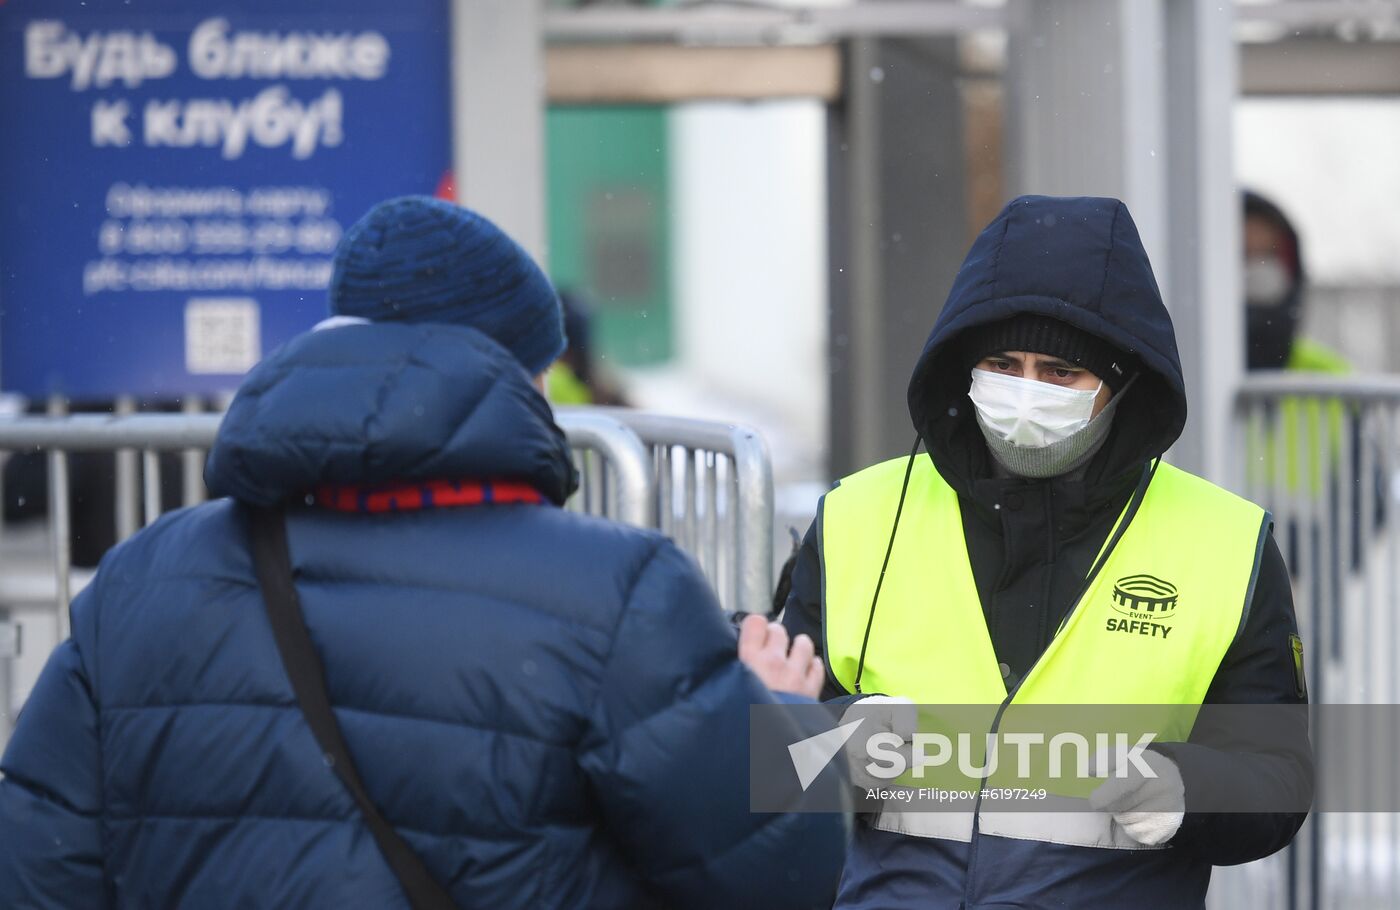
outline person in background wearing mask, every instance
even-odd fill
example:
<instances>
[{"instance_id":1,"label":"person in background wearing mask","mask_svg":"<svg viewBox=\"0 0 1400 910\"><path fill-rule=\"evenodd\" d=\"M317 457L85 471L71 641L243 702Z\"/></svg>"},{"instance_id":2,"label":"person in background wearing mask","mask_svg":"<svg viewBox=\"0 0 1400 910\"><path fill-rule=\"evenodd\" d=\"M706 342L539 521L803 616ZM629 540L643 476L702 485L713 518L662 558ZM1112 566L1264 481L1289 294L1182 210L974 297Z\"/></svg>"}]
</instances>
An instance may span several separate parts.
<instances>
[{"instance_id":1,"label":"person in background wearing mask","mask_svg":"<svg viewBox=\"0 0 1400 910\"><path fill-rule=\"evenodd\" d=\"M1251 370L1285 369L1297 371L1342 374L1351 371L1345 359L1322 344L1300 336L1306 293L1305 272L1300 239L1291 222L1277 205L1257 193L1245 191L1243 195L1244 217L1243 249L1245 258L1243 278L1246 303L1246 369Z\"/></svg>"},{"instance_id":2,"label":"person in background wearing mask","mask_svg":"<svg viewBox=\"0 0 1400 910\"><path fill-rule=\"evenodd\" d=\"M1263 509L1160 460L1184 428L1187 402L1173 328L1129 211L1114 199L1022 197L1011 202L973 243L912 375L907 396L916 439L912 454L848 476L822 499L795 566L783 623L819 642L827 662L826 699L927 704L1170 704L1305 703L1301 651L1287 573ZM1295 808L1310 802L1312 761L1303 716L1274 749L1233 751L1195 741L1159 742L1145 755L1156 777L1135 773L1100 785L1083 813L898 812L886 805L860 818L836 906L840 908L1071 907L1202 907L1213 864L1241 863L1271 854L1291 842L1306 811L1215 814L1187 810L1198 795L1219 788L1251 795L1253 805ZM1145 618L1144 585L1154 597L1179 594L1181 619L1123 629L1123 609Z\"/></svg>"},{"instance_id":3,"label":"person in background wearing mask","mask_svg":"<svg viewBox=\"0 0 1400 910\"><path fill-rule=\"evenodd\" d=\"M513 240L479 214L424 196L381 202L343 236L329 288L332 318L272 353L248 374L219 429L205 475L216 501L168 514L114 549L72 607L72 637L51 654L0 763L0 904L7 908L403 908L415 892L436 895L412 906L479 908L806 908L830 906L848 832L841 813L754 814L749 810L749 707L816 695L823 675L811 642L754 617L736 639L699 567L664 536L561 509L578 484L568 445L542 393L542 374L566 346L558 299L543 273ZM294 662L270 592L276 575L302 605L303 657ZM307 677L322 677L321 726L306 694ZM267 541L281 537L282 572L268 573Z\"/></svg>"}]
</instances>

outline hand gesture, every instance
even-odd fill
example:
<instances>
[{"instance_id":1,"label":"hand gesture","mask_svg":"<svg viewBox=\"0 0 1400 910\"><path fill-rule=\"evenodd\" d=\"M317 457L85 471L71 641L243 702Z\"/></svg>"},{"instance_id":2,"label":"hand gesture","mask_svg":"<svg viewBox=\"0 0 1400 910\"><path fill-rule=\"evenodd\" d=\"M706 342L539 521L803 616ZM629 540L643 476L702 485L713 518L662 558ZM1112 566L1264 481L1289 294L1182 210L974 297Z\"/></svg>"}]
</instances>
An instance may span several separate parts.
<instances>
[{"instance_id":1,"label":"hand gesture","mask_svg":"<svg viewBox=\"0 0 1400 910\"><path fill-rule=\"evenodd\" d=\"M752 615L745 618L740 627L738 657L770 690L801 695L815 700L820 694L824 678L824 664L815 654L815 647L809 635L801 634L790 645L787 630L780 623L770 622L762 616Z\"/></svg>"}]
</instances>

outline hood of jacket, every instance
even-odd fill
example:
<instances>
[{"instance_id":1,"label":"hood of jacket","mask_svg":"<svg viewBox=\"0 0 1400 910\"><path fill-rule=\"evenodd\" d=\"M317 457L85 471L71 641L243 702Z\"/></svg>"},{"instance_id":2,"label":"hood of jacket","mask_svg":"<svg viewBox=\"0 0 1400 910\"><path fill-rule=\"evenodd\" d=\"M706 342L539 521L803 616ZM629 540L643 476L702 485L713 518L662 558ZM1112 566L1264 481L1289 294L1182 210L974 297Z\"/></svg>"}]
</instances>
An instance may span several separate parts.
<instances>
[{"instance_id":1,"label":"hood of jacket","mask_svg":"<svg viewBox=\"0 0 1400 910\"><path fill-rule=\"evenodd\" d=\"M968 395L971 367L960 350L959 337L970 328L1025 313L1053 317L1103 339L1128 355L1125 373L1137 373L1116 412L1110 437L1089 465L1083 479L1090 485L1140 470L1143 463L1164 453L1183 431L1187 408L1183 377L1172 324L1132 217L1123 202L1110 198L1022 196L1009 203L973 243L911 376L908 398L911 417L941 475L962 494L991 473L991 460Z\"/></svg>"},{"instance_id":2,"label":"hood of jacket","mask_svg":"<svg viewBox=\"0 0 1400 910\"><path fill-rule=\"evenodd\" d=\"M515 357L487 336L471 328L450 325L386 323L342 326L303 334L264 359L247 375L222 423L206 467L205 478L210 493L265 507L303 496L318 484L370 485L421 480L515 480L528 482L555 503L562 503L578 485L568 445L547 404Z\"/></svg>"}]
</instances>

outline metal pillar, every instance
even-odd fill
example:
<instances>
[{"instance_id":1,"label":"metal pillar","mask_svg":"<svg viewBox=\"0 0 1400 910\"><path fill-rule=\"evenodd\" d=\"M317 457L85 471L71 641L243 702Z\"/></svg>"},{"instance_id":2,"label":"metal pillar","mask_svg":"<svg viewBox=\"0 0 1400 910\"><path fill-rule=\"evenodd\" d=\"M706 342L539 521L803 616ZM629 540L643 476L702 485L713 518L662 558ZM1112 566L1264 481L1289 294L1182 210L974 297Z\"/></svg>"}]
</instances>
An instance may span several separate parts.
<instances>
[{"instance_id":1,"label":"metal pillar","mask_svg":"<svg viewBox=\"0 0 1400 910\"><path fill-rule=\"evenodd\" d=\"M1228 445L1235 395L1244 377L1244 330L1240 267L1242 226L1233 162L1233 109L1237 94L1237 50L1233 38L1232 6L1198 0L1167 2L1167 132L1172 138L1168 167L1168 229L1170 305L1178 338L1191 411L1186 432L1171 454L1174 462L1238 490L1244 461Z\"/></svg>"},{"instance_id":2,"label":"metal pillar","mask_svg":"<svg viewBox=\"0 0 1400 910\"><path fill-rule=\"evenodd\" d=\"M1231 108L1236 92L1236 61L1232 35L1233 8L1208 0L1013 0L1008 59L1008 188L1014 193L1115 196L1131 208L1175 324L1185 372L1191 417L1183 437L1170 454L1174 463L1218 481L1230 482L1227 441L1230 402L1242 376L1242 311L1238 289L1239 227L1231 157Z\"/></svg>"},{"instance_id":3,"label":"metal pillar","mask_svg":"<svg viewBox=\"0 0 1400 910\"><path fill-rule=\"evenodd\" d=\"M546 245L544 189L544 94L545 78L541 0L452 0L452 52L454 172L457 200L492 219L543 264Z\"/></svg>"},{"instance_id":4,"label":"metal pillar","mask_svg":"<svg viewBox=\"0 0 1400 910\"><path fill-rule=\"evenodd\" d=\"M829 140L831 401L829 469L833 477L908 451L915 435L906 406L908 379L967 247L965 160L955 38L860 40L848 44L844 102L831 109Z\"/></svg>"},{"instance_id":5,"label":"metal pillar","mask_svg":"<svg viewBox=\"0 0 1400 910\"><path fill-rule=\"evenodd\" d=\"M1124 199L1130 207L1160 281L1164 280L1166 159L1163 137L1163 0L1013 0L1007 62L1007 187L1011 196L1027 193L1050 195L1105 195Z\"/></svg>"},{"instance_id":6,"label":"metal pillar","mask_svg":"<svg viewBox=\"0 0 1400 910\"><path fill-rule=\"evenodd\" d=\"M70 593L71 576L71 525L69 464L67 452L60 449L47 452L49 524L55 576L55 616L56 642L63 643L71 633ZM68 413L68 401L56 395L49 398L47 411L50 416L62 416Z\"/></svg>"}]
</instances>

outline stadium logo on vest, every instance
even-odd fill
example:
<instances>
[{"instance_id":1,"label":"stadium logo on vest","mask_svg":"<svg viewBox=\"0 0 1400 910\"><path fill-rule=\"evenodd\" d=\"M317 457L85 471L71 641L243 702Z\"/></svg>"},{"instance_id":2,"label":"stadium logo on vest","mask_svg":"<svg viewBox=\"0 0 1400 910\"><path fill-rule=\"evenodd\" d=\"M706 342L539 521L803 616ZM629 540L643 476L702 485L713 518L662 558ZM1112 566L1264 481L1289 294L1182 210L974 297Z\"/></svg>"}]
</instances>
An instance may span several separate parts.
<instances>
[{"instance_id":1,"label":"stadium logo on vest","mask_svg":"<svg viewBox=\"0 0 1400 910\"><path fill-rule=\"evenodd\" d=\"M1113 586L1112 605L1114 610L1130 618L1109 617L1106 626L1107 631L1141 635L1166 639L1171 631L1170 620L1177 610L1179 592L1174 584L1147 573L1121 577Z\"/></svg>"}]
</instances>

